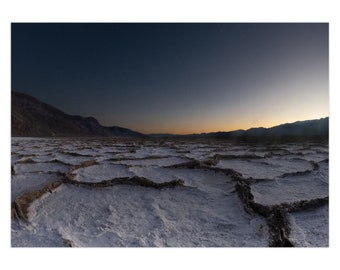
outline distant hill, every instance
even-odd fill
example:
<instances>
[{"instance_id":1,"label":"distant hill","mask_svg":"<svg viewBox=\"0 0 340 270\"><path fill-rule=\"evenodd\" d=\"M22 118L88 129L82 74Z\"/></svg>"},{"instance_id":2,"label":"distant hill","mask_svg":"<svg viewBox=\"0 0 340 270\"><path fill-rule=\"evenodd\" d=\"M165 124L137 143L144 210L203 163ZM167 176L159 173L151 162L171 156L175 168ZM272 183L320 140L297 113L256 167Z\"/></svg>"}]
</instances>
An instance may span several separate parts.
<instances>
[{"instance_id":1,"label":"distant hill","mask_svg":"<svg viewBox=\"0 0 340 270\"><path fill-rule=\"evenodd\" d=\"M260 141L292 141L309 139L324 140L328 140L329 132L329 117L319 119L302 121L298 121L293 123L288 123L268 128L258 127L260 128L253 128L246 130L238 130L227 132L222 131L218 132L196 134L186 135L156 134L150 134L151 137L171 137L175 136L178 137L201 138L221 138L236 141L243 141L247 142Z\"/></svg>"},{"instance_id":2,"label":"distant hill","mask_svg":"<svg viewBox=\"0 0 340 270\"><path fill-rule=\"evenodd\" d=\"M11 128L12 136L43 137L48 137L52 136L59 137L63 136L80 137L92 136L119 137L143 137L143 134L121 127L114 126L112 127L103 127L94 117L85 117L70 115L59 110L28 95L12 91L12 104L11 113L12 119Z\"/></svg>"},{"instance_id":3,"label":"distant hill","mask_svg":"<svg viewBox=\"0 0 340 270\"><path fill-rule=\"evenodd\" d=\"M314 120L298 121L293 123L289 123L283 124L269 128L262 128L264 127L257 128L253 128L246 130L242 130L227 132L208 133L207 136L220 136L243 137L280 137L295 136L299 137L324 136L328 136L329 132L329 117Z\"/></svg>"},{"instance_id":4,"label":"distant hill","mask_svg":"<svg viewBox=\"0 0 340 270\"><path fill-rule=\"evenodd\" d=\"M56 108L40 101L28 95L12 91L12 124L11 128L13 137L17 136L36 137L63 137L61 136L69 137L128 137L175 138L220 138L235 141L262 141L281 141L313 139L322 140L328 139L329 129L329 117L314 120L300 121L292 123L288 123L268 128L259 127L246 130L238 130L227 132L217 132L185 135L163 134L150 134L147 136L141 133L117 126L107 127L100 125L98 121L92 117L85 117L67 114Z\"/></svg>"}]
</instances>

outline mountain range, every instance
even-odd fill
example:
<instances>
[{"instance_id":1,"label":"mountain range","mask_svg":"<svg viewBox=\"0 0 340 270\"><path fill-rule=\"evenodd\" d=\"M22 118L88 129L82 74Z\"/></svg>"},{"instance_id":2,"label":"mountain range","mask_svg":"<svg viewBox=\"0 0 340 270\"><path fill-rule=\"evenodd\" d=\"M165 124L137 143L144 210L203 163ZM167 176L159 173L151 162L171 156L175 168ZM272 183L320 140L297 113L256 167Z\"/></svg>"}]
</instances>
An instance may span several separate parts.
<instances>
[{"instance_id":1,"label":"mountain range","mask_svg":"<svg viewBox=\"0 0 340 270\"><path fill-rule=\"evenodd\" d=\"M26 94L12 91L12 124L11 129L13 137L21 136L30 137L128 137L154 137L158 138L171 137L210 138L221 138L239 141L253 141L272 140L279 141L283 139L303 139L307 138L324 139L328 139L329 129L329 117L314 120L300 121L292 123L288 123L268 128L259 127L246 130L238 130L227 132L218 132L184 135L162 134L151 134L147 135L125 128L116 126L108 127L102 126L94 117L84 117L76 115L69 115L54 107L40 101Z\"/></svg>"},{"instance_id":2,"label":"mountain range","mask_svg":"<svg viewBox=\"0 0 340 270\"><path fill-rule=\"evenodd\" d=\"M259 128L251 128L247 130L239 130L227 132L217 132L202 134L195 134L192 136L205 137L220 137L233 140L242 141L260 141L264 140L273 141L279 141L313 139L328 139L329 133L329 117L319 119L302 121L297 121L293 123L287 123L276 126L269 128L257 127Z\"/></svg>"},{"instance_id":3,"label":"mountain range","mask_svg":"<svg viewBox=\"0 0 340 270\"><path fill-rule=\"evenodd\" d=\"M251 128L247 130L238 130L226 132L222 131L216 132L185 135L163 134L149 134L150 137L160 138L171 137L207 138L221 138L234 141L252 142L263 141L279 142L282 141L292 141L309 139L318 140L328 140L329 132L329 117L319 119L302 121L297 121L293 123L287 123L269 128L257 127L259 128Z\"/></svg>"},{"instance_id":4,"label":"mountain range","mask_svg":"<svg viewBox=\"0 0 340 270\"><path fill-rule=\"evenodd\" d=\"M12 120L11 131L13 137L19 136L32 137L64 137L90 137L94 136L103 137L144 137L144 134L125 128L116 126L108 127L102 126L94 117L85 117L67 114L56 108L40 101L28 95L12 91L12 106L11 110Z\"/></svg>"}]
</instances>

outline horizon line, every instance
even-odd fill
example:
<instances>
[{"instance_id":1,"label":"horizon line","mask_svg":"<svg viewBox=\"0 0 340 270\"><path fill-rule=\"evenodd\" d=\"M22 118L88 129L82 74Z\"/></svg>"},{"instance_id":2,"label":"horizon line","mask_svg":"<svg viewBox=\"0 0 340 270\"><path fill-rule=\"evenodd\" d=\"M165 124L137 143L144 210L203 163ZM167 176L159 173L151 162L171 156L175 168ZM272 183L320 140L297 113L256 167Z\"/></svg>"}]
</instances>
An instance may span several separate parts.
<instances>
[{"instance_id":1,"label":"horizon line","mask_svg":"<svg viewBox=\"0 0 340 270\"><path fill-rule=\"evenodd\" d=\"M224 130L211 131L203 132L183 133L162 132L158 132L144 133L137 130L131 129L133 130L141 133L145 135L177 135L181 136L190 135L197 135L213 133L221 133L225 132L225 133L237 131L247 131L251 129L256 129L261 128L268 129L279 126L287 124L292 124L305 121L310 121L319 120L327 118L329 118L329 115L324 117L309 119L304 119L296 120L292 122L286 122L279 124L271 126L263 127L265 126L251 127L245 129L239 128L240 129Z\"/></svg>"},{"instance_id":2,"label":"horizon line","mask_svg":"<svg viewBox=\"0 0 340 270\"><path fill-rule=\"evenodd\" d=\"M72 116L76 116L84 118L92 118L96 120L102 127L118 127L128 129L140 133L144 135L176 135L180 136L197 135L213 133L225 132L225 133L237 131L246 131L252 129L262 128L267 129L278 126L287 124L291 124L304 121L310 121L323 119L325 118L329 118L329 115L321 117L315 118L307 118L289 121L279 123L270 125L260 126L254 126L250 125L245 128L238 128L226 130L199 131L189 132L184 133L180 132L176 133L177 132L146 132L141 131L137 128L126 125L115 124L113 125L102 124L100 120L92 115L88 116L84 116L79 114L71 114L46 102L40 100L34 96L28 94L17 90L11 89L11 94L15 93L27 96L36 100L41 103L45 104L65 114Z\"/></svg>"}]
</instances>

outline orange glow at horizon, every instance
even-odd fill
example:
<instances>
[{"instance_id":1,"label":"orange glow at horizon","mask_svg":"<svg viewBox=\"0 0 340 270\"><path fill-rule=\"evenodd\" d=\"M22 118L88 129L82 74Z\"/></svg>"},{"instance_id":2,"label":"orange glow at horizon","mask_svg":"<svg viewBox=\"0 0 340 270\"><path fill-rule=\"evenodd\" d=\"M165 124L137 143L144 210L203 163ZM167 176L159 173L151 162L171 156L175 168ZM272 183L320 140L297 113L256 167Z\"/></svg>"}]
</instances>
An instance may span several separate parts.
<instances>
[{"instance_id":1,"label":"orange glow at horizon","mask_svg":"<svg viewBox=\"0 0 340 270\"><path fill-rule=\"evenodd\" d=\"M247 130L251 128L257 128L261 127L265 128L269 128L283 124L289 123L293 123L299 121L311 120L329 117L329 114L317 114L317 113L310 116L304 116L298 119L286 117L275 119L271 119L267 122L263 121L257 121L253 122L249 121L237 121L237 120L232 123L228 124L218 124L217 122L215 126L212 122L210 125L201 126L189 125L185 127L180 128L169 128L165 127L152 129L138 129L136 130L145 134L153 134L151 133L160 134L165 133L181 135L195 134L217 132L226 132L238 130Z\"/></svg>"}]
</instances>

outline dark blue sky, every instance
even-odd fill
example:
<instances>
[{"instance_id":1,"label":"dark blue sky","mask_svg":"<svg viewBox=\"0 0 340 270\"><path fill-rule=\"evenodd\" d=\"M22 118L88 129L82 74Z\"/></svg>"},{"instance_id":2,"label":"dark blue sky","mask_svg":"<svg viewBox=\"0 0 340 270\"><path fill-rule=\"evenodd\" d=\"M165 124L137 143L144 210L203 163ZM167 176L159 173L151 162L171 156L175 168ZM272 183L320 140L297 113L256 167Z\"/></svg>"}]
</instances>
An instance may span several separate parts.
<instances>
[{"instance_id":1,"label":"dark blue sky","mask_svg":"<svg viewBox=\"0 0 340 270\"><path fill-rule=\"evenodd\" d=\"M16 24L12 25L12 90L29 94L70 114L96 117L103 126L119 125L145 133L156 132L187 133L237 129L261 126L267 127L286 122L324 117L329 115L328 64L328 24L131 24Z\"/></svg>"}]
</instances>

